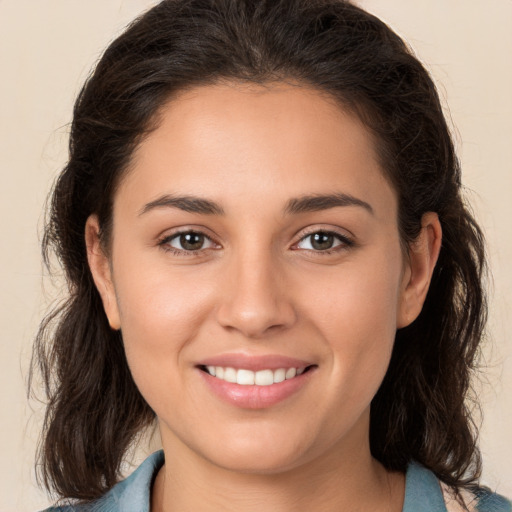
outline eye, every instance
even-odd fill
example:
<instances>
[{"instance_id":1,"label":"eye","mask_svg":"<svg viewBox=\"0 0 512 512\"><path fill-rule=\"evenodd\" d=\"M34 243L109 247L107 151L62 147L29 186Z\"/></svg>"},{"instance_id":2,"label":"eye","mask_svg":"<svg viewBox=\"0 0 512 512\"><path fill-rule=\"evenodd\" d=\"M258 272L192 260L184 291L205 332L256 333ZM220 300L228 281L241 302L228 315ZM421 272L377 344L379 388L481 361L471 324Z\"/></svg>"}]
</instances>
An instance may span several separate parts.
<instances>
[{"instance_id":1,"label":"eye","mask_svg":"<svg viewBox=\"0 0 512 512\"><path fill-rule=\"evenodd\" d=\"M183 231L166 237L158 243L165 249L178 253L195 253L202 250L216 247L216 244L207 236L201 232L191 231Z\"/></svg>"},{"instance_id":2,"label":"eye","mask_svg":"<svg viewBox=\"0 0 512 512\"><path fill-rule=\"evenodd\" d=\"M348 238L338 233L327 231L317 231L304 236L295 247L302 249L320 252L330 252L333 250L341 249L352 246L353 242Z\"/></svg>"}]
</instances>

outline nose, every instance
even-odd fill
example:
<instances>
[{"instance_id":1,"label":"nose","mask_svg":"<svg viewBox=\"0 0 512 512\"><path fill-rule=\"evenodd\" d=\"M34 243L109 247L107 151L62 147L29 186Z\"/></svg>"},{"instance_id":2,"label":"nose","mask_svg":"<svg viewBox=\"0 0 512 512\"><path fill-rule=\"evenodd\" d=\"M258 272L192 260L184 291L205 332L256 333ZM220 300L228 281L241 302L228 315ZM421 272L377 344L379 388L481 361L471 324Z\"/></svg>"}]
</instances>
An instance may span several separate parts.
<instances>
[{"instance_id":1,"label":"nose","mask_svg":"<svg viewBox=\"0 0 512 512\"><path fill-rule=\"evenodd\" d=\"M225 275L219 290L221 297L220 304L217 310L217 320L225 329L237 331L247 338L258 339L267 336L271 333L291 327L296 322L297 318L283 269L274 260L271 254L258 251L258 253L239 255L230 262L230 271Z\"/></svg>"}]
</instances>

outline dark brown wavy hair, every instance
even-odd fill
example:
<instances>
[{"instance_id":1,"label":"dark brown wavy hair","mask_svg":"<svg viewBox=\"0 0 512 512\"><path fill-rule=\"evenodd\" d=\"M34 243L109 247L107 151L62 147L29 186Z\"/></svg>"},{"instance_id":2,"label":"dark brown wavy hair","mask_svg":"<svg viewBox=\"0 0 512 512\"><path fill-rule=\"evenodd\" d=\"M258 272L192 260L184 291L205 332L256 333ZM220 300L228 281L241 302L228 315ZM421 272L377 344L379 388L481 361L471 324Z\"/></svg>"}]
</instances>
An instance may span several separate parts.
<instances>
[{"instance_id":1,"label":"dark brown wavy hair","mask_svg":"<svg viewBox=\"0 0 512 512\"><path fill-rule=\"evenodd\" d=\"M158 110L176 93L186 88L224 81L261 84L285 80L311 86L334 97L344 109L356 114L375 137L382 169L399 196L399 231L404 248L418 236L424 212L438 212L443 232L442 249L421 315L409 326L398 331L389 369L371 407L370 437L372 454L388 469L404 471L412 459L432 470L441 480L457 488L476 482L481 468L468 393L485 322L486 306L482 283L485 266L483 236L461 196L460 169L435 86L408 46L382 21L344 0L164 0L132 23L107 49L79 94L73 111L68 160L53 189L43 243L45 261L54 250L65 272L70 296L42 322L35 342L32 371L41 371L48 403L39 453L42 483L63 497L90 500L103 494L119 480L121 463L134 438L156 418L134 384L125 358L121 333L110 329L87 263L84 229L87 218L94 213L99 217L103 242L108 244L115 190L139 142L158 125Z\"/></svg>"}]
</instances>

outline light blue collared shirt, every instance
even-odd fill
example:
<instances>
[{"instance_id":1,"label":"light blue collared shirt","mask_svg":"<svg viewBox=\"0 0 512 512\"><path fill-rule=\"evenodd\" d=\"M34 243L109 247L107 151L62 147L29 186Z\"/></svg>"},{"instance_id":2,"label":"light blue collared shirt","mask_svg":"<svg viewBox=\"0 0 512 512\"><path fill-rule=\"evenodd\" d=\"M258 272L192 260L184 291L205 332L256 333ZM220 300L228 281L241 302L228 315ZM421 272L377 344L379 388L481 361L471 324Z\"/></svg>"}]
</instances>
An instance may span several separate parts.
<instances>
[{"instance_id":1,"label":"light blue collared shirt","mask_svg":"<svg viewBox=\"0 0 512 512\"><path fill-rule=\"evenodd\" d=\"M152 484L155 476L164 463L164 451L158 451L149 456L130 476L116 485L102 497L95 501L87 504L52 507L42 512L150 512L150 496ZM406 474L406 484L404 505L401 512L447 512L441 488L438 480L432 472L417 464L413 463L408 466ZM475 494L478 500L477 511L482 512L512 512L512 503L501 496L483 489Z\"/></svg>"}]
</instances>

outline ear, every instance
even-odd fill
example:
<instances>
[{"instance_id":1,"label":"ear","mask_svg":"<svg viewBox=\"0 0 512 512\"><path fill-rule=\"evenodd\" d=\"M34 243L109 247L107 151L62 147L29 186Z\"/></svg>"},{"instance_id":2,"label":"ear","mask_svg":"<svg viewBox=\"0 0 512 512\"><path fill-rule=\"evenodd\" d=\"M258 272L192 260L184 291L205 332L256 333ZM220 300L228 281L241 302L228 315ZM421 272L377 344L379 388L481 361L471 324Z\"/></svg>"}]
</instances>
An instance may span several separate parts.
<instances>
[{"instance_id":1,"label":"ear","mask_svg":"<svg viewBox=\"0 0 512 512\"><path fill-rule=\"evenodd\" d=\"M437 213L427 212L422 216L421 230L417 238L409 246L408 256L402 282L401 296L397 316L397 328L405 327L413 322L419 315L423 306L430 284L433 272L441 249L442 230Z\"/></svg>"},{"instance_id":2,"label":"ear","mask_svg":"<svg viewBox=\"0 0 512 512\"><path fill-rule=\"evenodd\" d=\"M105 253L100 240L100 229L98 219L96 215L91 215L87 220L85 228L85 238L88 262L96 287L101 297L107 318L112 329L116 330L120 329L121 325L119 311L113 282L110 262L108 257Z\"/></svg>"}]
</instances>

